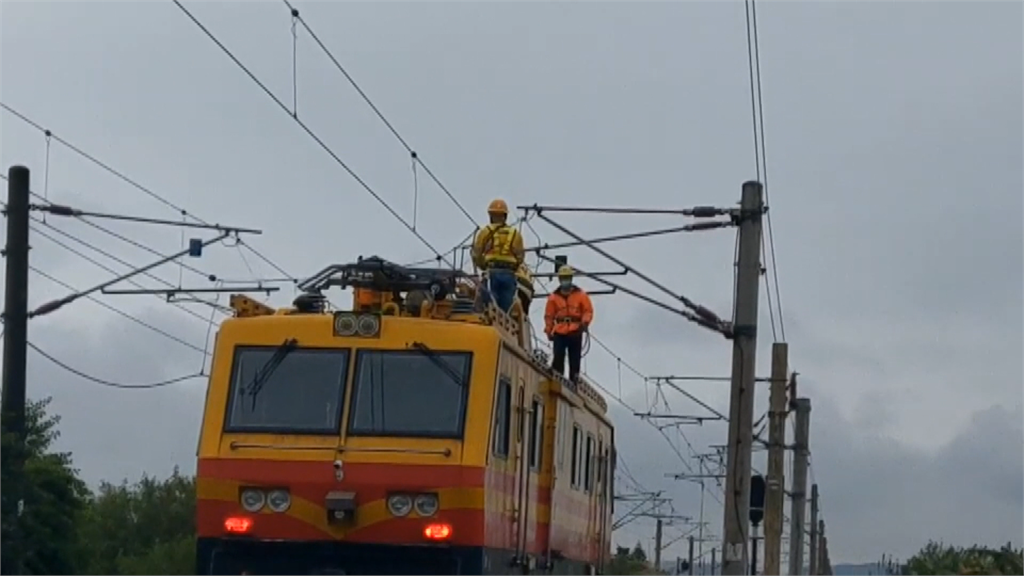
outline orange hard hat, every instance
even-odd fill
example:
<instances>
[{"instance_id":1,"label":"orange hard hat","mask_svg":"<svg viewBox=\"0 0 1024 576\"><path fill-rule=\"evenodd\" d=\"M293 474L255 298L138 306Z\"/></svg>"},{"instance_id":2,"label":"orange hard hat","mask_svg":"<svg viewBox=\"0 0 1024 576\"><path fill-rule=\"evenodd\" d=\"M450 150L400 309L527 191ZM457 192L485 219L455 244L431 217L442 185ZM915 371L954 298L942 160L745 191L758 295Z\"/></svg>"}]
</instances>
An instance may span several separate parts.
<instances>
[{"instance_id":1,"label":"orange hard hat","mask_svg":"<svg viewBox=\"0 0 1024 576\"><path fill-rule=\"evenodd\" d=\"M508 207L505 201L501 199L494 199L489 205L487 210L489 214L498 214L507 216L508 212Z\"/></svg>"}]
</instances>

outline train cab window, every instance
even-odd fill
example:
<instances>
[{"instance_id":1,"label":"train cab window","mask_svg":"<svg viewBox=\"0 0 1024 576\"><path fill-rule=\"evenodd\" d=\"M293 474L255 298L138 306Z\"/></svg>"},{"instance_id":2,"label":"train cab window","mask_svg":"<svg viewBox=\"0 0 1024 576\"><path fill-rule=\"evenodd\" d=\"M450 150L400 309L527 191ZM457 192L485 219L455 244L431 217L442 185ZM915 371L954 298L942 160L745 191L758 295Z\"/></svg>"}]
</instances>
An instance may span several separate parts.
<instances>
[{"instance_id":1,"label":"train cab window","mask_svg":"<svg viewBox=\"0 0 1024 576\"><path fill-rule=\"evenodd\" d=\"M530 444L529 457L530 467L535 470L540 470L541 466L543 442L542 444L544 420L543 415L544 405L536 396L532 401L530 413L531 440Z\"/></svg>"},{"instance_id":2,"label":"train cab window","mask_svg":"<svg viewBox=\"0 0 1024 576\"><path fill-rule=\"evenodd\" d=\"M493 453L500 457L507 457L509 450L510 416L511 398L511 381L508 377L502 376L498 382L497 392L493 438Z\"/></svg>"},{"instance_id":3,"label":"train cab window","mask_svg":"<svg viewBox=\"0 0 1024 576\"><path fill-rule=\"evenodd\" d=\"M578 487L579 485L580 468L579 463L580 429L576 424L573 425L572 444L572 455L570 481L572 487Z\"/></svg>"},{"instance_id":4,"label":"train cab window","mask_svg":"<svg viewBox=\"0 0 1024 576\"><path fill-rule=\"evenodd\" d=\"M224 430L229 433L235 432L289 434L337 434L340 424L350 353L348 349L291 349L274 346L240 346L235 349Z\"/></svg>"},{"instance_id":5,"label":"train cab window","mask_svg":"<svg viewBox=\"0 0 1024 576\"><path fill-rule=\"evenodd\" d=\"M585 448L584 471L584 490L587 492L591 492L593 488L593 482L594 478L593 471L593 450L594 440L592 435L588 433L587 435Z\"/></svg>"},{"instance_id":6,"label":"train cab window","mask_svg":"<svg viewBox=\"0 0 1024 576\"><path fill-rule=\"evenodd\" d=\"M360 350L357 355L348 431L350 435L446 438L462 438L471 366L471 354L466 352L437 352L424 349L409 350Z\"/></svg>"}]
</instances>

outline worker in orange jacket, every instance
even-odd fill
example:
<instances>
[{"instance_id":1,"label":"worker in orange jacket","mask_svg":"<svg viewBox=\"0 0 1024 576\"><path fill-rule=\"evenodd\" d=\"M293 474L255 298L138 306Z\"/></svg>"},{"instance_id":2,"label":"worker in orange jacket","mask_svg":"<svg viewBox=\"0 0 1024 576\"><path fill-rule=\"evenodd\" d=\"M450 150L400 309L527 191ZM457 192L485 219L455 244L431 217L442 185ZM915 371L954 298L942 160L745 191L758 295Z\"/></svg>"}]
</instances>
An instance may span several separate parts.
<instances>
[{"instance_id":1,"label":"worker in orange jacket","mask_svg":"<svg viewBox=\"0 0 1024 576\"><path fill-rule=\"evenodd\" d=\"M569 357L569 379L577 382L581 365L582 337L592 322L594 313L592 304L587 292L573 284L573 269L566 264L558 269L559 288L548 296L545 313L545 332L553 346L553 355L552 370L563 376L566 352Z\"/></svg>"}]
</instances>

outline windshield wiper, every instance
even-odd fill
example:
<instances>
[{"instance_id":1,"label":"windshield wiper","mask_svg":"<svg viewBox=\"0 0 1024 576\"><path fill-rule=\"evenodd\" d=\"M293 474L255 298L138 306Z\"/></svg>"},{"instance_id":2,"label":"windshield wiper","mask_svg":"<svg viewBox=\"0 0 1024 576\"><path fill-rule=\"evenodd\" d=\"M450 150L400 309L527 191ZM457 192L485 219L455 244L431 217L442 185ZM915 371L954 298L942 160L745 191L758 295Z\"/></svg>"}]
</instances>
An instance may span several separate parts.
<instances>
[{"instance_id":1,"label":"windshield wiper","mask_svg":"<svg viewBox=\"0 0 1024 576\"><path fill-rule=\"evenodd\" d=\"M298 340L293 338L289 338L284 341L275 351L265 364L257 370L252 382L249 387L249 393L252 398L251 410L255 410L257 396L270 376L277 368L288 354L297 348Z\"/></svg>"},{"instance_id":2,"label":"windshield wiper","mask_svg":"<svg viewBox=\"0 0 1024 576\"><path fill-rule=\"evenodd\" d=\"M463 376L454 370L448 362L442 359L437 352L428 347L427 345L421 342L412 342L410 347L419 351L426 357L436 366L440 368L460 387L465 384Z\"/></svg>"}]
</instances>

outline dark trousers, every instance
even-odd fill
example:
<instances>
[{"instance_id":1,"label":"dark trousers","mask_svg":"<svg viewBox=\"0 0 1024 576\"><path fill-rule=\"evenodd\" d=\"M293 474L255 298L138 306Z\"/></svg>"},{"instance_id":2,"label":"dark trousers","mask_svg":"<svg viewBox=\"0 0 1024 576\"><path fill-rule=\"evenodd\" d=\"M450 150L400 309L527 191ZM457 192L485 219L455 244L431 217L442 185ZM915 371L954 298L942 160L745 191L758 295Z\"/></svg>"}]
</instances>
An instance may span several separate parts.
<instances>
[{"instance_id":1,"label":"dark trousers","mask_svg":"<svg viewBox=\"0 0 1024 576\"><path fill-rule=\"evenodd\" d=\"M579 375L581 364L582 342L582 331L566 335L554 333L552 342L553 348L553 356L552 369L560 375L564 375L564 366L566 354L568 353L569 361L569 379L575 381Z\"/></svg>"}]
</instances>

